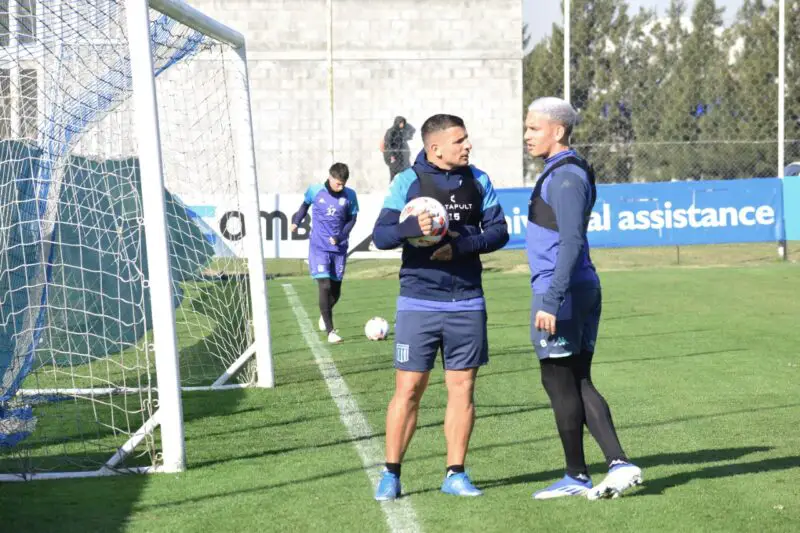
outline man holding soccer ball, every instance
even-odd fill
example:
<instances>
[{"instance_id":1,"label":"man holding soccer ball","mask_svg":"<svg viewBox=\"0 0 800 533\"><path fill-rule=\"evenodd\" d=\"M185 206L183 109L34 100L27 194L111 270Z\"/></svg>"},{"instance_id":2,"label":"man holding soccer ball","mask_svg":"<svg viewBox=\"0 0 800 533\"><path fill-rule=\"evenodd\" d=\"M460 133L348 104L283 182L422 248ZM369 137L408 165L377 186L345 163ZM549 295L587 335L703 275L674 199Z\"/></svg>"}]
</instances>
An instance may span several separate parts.
<instances>
[{"instance_id":1,"label":"man holding soccer ball","mask_svg":"<svg viewBox=\"0 0 800 533\"><path fill-rule=\"evenodd\" d=\"M531 339L540 363L542 383L550 399L566 460L566 475L553 484L534 493L535 500L584 495L591 499L615 498L642 481L642 471L629 461L619 442L607 402L592 383L590 372L601 314L601 297L600 282L590 257L587 228L596 196L594 171L587 161L570 148L570 134L579 117L573 107L561 98L548 97L535 100L529 107L526 119L524 139L530 156L544 158L545 164L532 193L529 205L526 242L532 285ZM586 425L605 456L610 472L599 485L593 486L584 457L583 426Z\"/></svg>"},{"instance_id":2,"label":"man holding soccer ball","mask_svg":"<svg viewBox=\"0 0 800 533\"><path fill-rule=\"evenodd\" d=\"M474 422L473 390L478 368L488 362L488 351L485 304L482 287L480 254L492 252L503 247L509 238L505 217L488 176L468 162L472 147L462 118L441 113L427 119L421 129L424 148L411 167L395 176L373 231L373 243L380 249L403 248L395 334L395 354L396 382L394 395L388 407L386 423L386 466L375 495L376 500L393 500L401 495L401 462L416 428L418 409L437 355L441 348L448 397L444 427L447 446L447 468L441 492L461 496L478 496L482 492L473 485L463 467ZM445 234L441 226L450 227ZM414 207L426 203L429 207Z\"/></svg>"},{"instance_id":3,"label":"man holding soccer ball","mask_svg":"<svg viewBox=\"0 0 800 533\"><path fill-rule=\"evenodd\" d=\"M356 222L359 208L355 191L345 186L349 176L349 170L346 164L338 162L330 166L328 179L323 183L310 186L307 190L300 208L292 217L291 231L294 233L311 208L313 224L310 235L309 254L308 262L311 276L318 282L320 315L319 328L327 333L328 342L332 344L342 343L342 338L334 328L333 317L333 308L341 296L341 288L346 265L349 235Z\"/></svg>"}]
</instances>

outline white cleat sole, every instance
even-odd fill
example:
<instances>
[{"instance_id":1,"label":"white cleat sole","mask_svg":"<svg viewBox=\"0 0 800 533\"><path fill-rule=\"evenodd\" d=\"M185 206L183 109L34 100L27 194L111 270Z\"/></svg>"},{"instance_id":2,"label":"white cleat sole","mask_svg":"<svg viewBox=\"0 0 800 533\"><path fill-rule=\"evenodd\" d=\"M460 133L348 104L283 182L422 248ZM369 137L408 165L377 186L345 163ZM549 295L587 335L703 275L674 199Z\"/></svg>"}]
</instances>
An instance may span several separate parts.
<instances>
[{"instance_id":1,"label":"white cleat sole","mask_svg":"<svg viewBox=\"0 0 800 533\"><path fill-rule=\"evenodd\" d=\"M643 482L643 477L641 469L632 465L631 467L622 468L610 474L597 486L587 491L586 496L589 500L612 499L618 498L626 491L635 486L640 486Z\"/></svg>"},{"instance_id":2,"label":"white cleat sole","mask_svg":"<svg viewBox=\"0 0 800 533\"><path fill-rule=\"evenodd\" d=\"M546 500L566 497L585 496L587 495L590 489L584 489L586 490L571 492L572 493L554 491L542 493L543 494L535 494L531 497L535 500Z\"/></svg>"}]
</instances>

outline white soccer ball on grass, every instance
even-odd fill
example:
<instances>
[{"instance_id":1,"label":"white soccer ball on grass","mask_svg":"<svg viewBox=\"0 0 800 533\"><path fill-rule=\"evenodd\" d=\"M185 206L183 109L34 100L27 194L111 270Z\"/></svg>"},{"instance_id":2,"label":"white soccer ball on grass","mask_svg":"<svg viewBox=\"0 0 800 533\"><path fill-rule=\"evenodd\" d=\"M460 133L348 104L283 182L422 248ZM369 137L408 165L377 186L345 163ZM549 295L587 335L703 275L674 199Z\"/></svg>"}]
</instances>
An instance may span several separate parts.
<instances>
[{"instance_id":1,"label":"white soccer ball on grass","mask_svg":"<svg viewBox=\"0 0 800 533\"><path fill-rule=\"evenodd\" d=\"M367 321L364 332L367 338L374 341L380 340L384 340L387 338L389 331L389 324L383 317L373 317Z\"/></svg>"}]
</instances>

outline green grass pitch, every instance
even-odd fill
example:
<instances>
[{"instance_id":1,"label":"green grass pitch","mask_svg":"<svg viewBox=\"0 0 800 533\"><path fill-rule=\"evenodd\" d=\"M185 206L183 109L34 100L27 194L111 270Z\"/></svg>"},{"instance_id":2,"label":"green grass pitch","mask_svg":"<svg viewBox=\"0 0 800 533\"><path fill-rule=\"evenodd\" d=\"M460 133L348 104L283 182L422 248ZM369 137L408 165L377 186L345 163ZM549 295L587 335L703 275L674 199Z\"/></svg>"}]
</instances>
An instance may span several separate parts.
<instances>
[{"instance_id":1,"label":"green grass pitch","mask_svg":"<svg viewBox=\"0 0 800 533\"><path fill-rule=\"evenodd\" d=\"M563 457L528 336L529 302L527 275L500 263L516 263L519 256L500 257L484 276L488 304L491 363L479 373L476 396L477 418L467 465L475 484L486 491L480 499L458 499L437 492L446 466L442 425L446 397L441 369L435 369L422 405L418 430L404 463L403 485L423 531L792 531L800 521L800 354L800 279L796 265L766 261L727 268L657 268L647 265L636 269L603 271L604 314L594 369L594 381L608 400L625 450L644 470L646 484L616 501L590 502L580 498L533 502L531 492L563 475ZM317 318L315 285L305 277L280 277L269 284L277 388L184 394L188 471L178 475L136 476L0 485L0 530L25 532L296 531L388 531L384 513L372 497L373 490L281 287L291 282L314 324ZM392 343L367 341L362 326L373 315L391 320L398 287L395 274L362 275L355 261L334 316L346 343L329 348L338 369L377 436L383 435L385 410L393 390ZM586 447L592 473L600 480L605 471L599 450L587 433Z\"/></svg>"}]
</instances>

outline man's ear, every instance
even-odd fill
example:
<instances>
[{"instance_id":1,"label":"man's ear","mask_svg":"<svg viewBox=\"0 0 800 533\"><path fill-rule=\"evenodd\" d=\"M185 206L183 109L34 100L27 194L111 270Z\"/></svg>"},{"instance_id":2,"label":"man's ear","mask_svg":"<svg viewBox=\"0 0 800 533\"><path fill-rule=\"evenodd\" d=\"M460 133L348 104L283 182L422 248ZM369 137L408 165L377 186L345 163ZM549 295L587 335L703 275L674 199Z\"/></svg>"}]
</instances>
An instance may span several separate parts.
<instances>
[{"instance_id":1,"label":"man's ear","mask_svg":"<svg viewBox=\"0 0 800 533\"><path fill-rule=\"evenodd\" d=\"M560 124L554 130L555 136L554 134L555 139L554 140L558 142L563 144L567 141L566 136L566 127Z\"/></svg>"}]
</instances>

